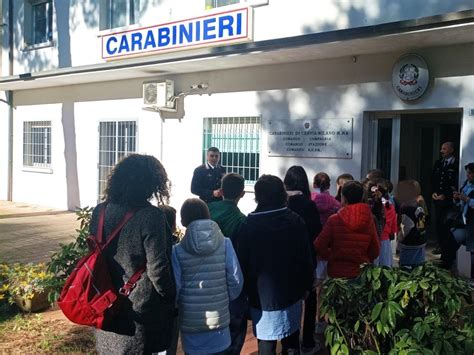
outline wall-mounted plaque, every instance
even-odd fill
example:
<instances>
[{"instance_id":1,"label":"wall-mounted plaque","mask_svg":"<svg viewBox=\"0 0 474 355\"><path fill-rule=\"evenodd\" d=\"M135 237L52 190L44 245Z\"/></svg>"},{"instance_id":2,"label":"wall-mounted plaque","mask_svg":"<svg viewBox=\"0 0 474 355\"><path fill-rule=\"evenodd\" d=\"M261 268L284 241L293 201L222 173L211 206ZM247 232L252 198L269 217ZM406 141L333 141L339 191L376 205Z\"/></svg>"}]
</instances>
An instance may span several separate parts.
<instances>
[{"instance_id":1,"label":"wall-mounted plaque","mask_svg":"<svg viewBox=\"0 0 474 355\"><path fill-rule=\"evenodd\" d=\"M353 118L346 119L309 119L287 120L271 120L266 122L266 129L268 137L268 156L285 156L304 157L352 159L353 127Z\"/></svg>"},{"instance_id":2,"label":"wall-mounted plaque","mask_svg":"<svg viewBox=\"0 0 474 355\"><path fill-rule=\"evenodd\" d=\"M402 100L409 101L418 99L426 92L429 82L429 72L427 63L422 57L416 54L408 54L399 58L392 69L392 86L395 92Z\"/></svg>"}]
</instances>

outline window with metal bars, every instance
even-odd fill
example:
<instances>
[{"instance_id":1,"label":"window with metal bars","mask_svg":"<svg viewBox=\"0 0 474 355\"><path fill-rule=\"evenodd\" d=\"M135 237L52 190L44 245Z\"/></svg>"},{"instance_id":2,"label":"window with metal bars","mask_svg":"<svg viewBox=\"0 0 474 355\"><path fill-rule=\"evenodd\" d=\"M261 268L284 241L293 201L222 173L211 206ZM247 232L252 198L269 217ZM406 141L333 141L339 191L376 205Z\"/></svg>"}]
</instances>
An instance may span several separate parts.
<instances>
[{"instance_id":1,"label":"window with metal bars","mask_svg":"<svg viewBox=\"0 0 474 355\"><path fill-rule=\"evenodd\" d=\"M51 168L51 121L25 121L23 124L23 165L27 167L47 168Z\"/></svg>"},{"instance_id":2,"label":"window with metal bars","mask_svg":"<svg viewBox=\"0 0 474 355\"><path fill-rule=\"evenodd\" d=\"M136 152L136 132L137 130L135 121L108 121L108 122L99 122L99 142L98 185L98 201L101 201L105 192L108 177L112 169L120 160L129 155Z\"/></svg>"},{"instance_id":3,"label":"window with metal bars","mask_svg":"<svg viewBox=\"0 0 474 355\"><path fill-rule=\"evenodd\" d=\"M203 141L203 162L206 161L207 148L215 146L220 150L220 163L225 167L227 172L233 172L238 173L244 177L246 184L254 184L259 176L260 151L261 117L212 117L210 118L204 118Z\"/></svg>"}]
</instances>

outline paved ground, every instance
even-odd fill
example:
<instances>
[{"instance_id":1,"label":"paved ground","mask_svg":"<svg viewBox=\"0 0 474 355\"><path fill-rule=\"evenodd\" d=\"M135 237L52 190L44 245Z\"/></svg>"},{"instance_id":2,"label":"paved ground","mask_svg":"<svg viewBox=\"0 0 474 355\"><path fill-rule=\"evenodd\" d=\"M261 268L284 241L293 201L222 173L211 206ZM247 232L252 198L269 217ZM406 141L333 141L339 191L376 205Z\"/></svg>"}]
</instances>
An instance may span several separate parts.
<instances>
[{"instance_id":1,"label":"paved ground","mask_svg":"<svg viewBox=\"0 0 474 355\"><path fill-rule=\"evenodd\" d=\"M44 262L48 261L51 254L59 249L59 243L68 243L72 241L76 233L75 229L79 227L76 216L73 212L56 210L39 206L5 201L0 201L0 262Z\"/></svg>"}]
</instances>

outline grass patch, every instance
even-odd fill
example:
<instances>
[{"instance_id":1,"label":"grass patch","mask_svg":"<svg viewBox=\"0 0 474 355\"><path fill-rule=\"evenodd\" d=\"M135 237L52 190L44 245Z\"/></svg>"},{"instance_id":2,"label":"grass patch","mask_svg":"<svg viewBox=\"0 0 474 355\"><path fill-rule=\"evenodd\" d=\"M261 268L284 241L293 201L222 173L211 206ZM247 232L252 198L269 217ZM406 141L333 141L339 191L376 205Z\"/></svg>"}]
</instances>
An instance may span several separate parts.
<instances>
[{"instance_id":1,"label":"grass patch","mask_svg":"<svg viewBox=\"0 0 474 355\"><path fill-rule=\"evenodd\" d=\"M93 332L90 328L78 326L71 323L64 319L54 319L49 320L45 319L45 313L39 314L32 314L20 313L13 307L0 305L0 354L32 353L38 354L45 353L59 353L96 354Z\"/></svg>"}]
</instances>

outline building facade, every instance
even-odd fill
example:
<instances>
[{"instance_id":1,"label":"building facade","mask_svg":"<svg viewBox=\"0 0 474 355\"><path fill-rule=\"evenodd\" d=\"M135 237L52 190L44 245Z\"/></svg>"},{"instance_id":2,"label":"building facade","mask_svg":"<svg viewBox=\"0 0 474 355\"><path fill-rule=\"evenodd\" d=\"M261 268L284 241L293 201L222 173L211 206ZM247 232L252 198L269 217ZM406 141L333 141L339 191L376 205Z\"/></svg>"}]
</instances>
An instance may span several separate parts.
<instances>
[{"instance_id":1,"label":"building facade","mask_svg":"<svg viewBox=\"0 0 474 355\"><path fill-rule=\"evenodd\" d=\"M133 152L152 154L163 162L172 183L172 205L178 208L186 198L191 197L190 184L194 168L202 163L205 150L210 146L219 146L226 169L244 174L249 192L242 203L243 211L250 212L254 207L252 183L264 172L282 177L291 165L303 165L311 180L315 173L325 170L334 180L340 173L350 173L359 179L371 168L382 168L394 183L407 177L421 180L425 195L430 195L429 175L442 141L455 141L462 166L474 159L474 8L471 0L434 1L390 0L359 1L343 0L300 0L289 2L273 0L224 1L146 0L23 0L2 2L3 21L0 89L5 93L0 108L0 198L70 209L80 206L94 205L100 200L110 168L124 156ZM465 178L460 167L460 180Z\"/></svg>"}]
</instances>

